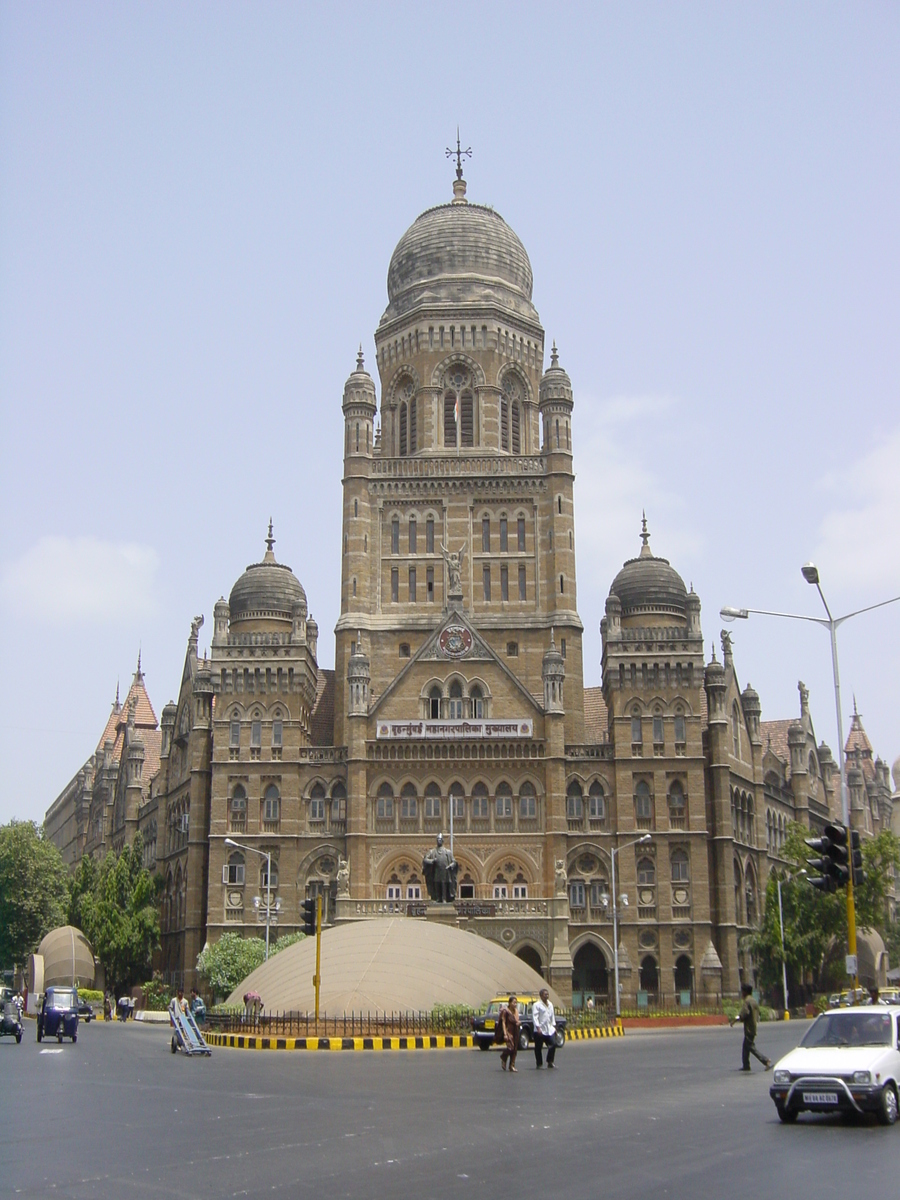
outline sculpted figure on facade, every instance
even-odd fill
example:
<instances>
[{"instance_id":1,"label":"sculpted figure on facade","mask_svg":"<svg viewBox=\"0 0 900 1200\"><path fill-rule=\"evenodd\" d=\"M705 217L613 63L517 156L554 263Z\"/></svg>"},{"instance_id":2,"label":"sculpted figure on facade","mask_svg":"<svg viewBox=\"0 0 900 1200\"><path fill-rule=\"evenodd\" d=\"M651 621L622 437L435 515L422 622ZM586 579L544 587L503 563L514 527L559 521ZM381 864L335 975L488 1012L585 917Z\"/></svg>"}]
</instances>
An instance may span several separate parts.
<instances>
[{"instance_id":1,"label":"sculpted figure on facade","mask_svg":"<svg viewBox=\"0 0 900 1200\"><path fill-rule=\"evenodd\" d=\"M350 869L349 860L343 857L339 857L336 879L337 891L337 895L341 897L348 897L350 894Z\"/></svg>"},{"instance_id":2,"label":"sculpted figure on facade","mask_svg":"<svg viewBox=\"0 0 900 1200\"><path fill-rule=\"evenodd\" d=\"M422 867L429 896L435 903L450 903L455 900L457 892L457 877L459 865L453 857L452 853L444 846L443 835L439 833L437 837L436 846L424 855Z\"/></svg>"},{"instance_id":3,"label":"sculpted figure on facade","mask_svg":"<svg viewBox=\"0 0 900 1200\"><path fill-rule=\"evenodd\" d=\"M462 596L461 574L462 566L466 551L465 541L458 552L450 551L441 543L441 551L447 566L449 582L448 591L449 596Z\"/></svg>"}]
</instances>

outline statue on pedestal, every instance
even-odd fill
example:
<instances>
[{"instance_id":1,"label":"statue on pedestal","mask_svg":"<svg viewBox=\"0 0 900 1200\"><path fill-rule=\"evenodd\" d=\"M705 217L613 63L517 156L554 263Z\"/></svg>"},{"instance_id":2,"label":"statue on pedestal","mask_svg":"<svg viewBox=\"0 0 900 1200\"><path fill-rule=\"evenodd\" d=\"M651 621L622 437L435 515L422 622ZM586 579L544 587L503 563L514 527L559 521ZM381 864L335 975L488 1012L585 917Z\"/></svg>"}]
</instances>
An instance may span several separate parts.
<instances>
[{"instance_id":1,"label":"statue on pedestal","mask_svg":"<svg viewBox=\"0 0 900 1200\"><path fill-rule=\"evenodd\" d=\"M437 837L436 846L425 854L422 867L429 896L434 903L451 903L456 899L457 887L457 876L459 865L453 857L451 852L444 846L443 835L439 833Z\"/></svg>"},{"instance_id":2,"label":"statue on pedestal","mask_svg":"<svg viewBox=\"0 0 900 1200\"><path fill-rule=\"evenodd\" d=\"M461 575L462 565L466 550L465 541L458 552L450 551L441 543L441 551L447 565L449 583L448 588L448 598L461 598L462 594Z\"/></svg>"}]
</instances>

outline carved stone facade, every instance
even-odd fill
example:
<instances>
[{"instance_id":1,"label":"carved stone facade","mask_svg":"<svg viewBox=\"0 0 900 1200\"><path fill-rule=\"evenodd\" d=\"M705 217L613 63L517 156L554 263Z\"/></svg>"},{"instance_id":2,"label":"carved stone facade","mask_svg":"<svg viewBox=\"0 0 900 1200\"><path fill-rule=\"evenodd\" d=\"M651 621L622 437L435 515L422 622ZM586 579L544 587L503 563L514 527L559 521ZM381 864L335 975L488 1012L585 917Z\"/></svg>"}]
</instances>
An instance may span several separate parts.
<instances>
[{"instance_id":1,"label":"carved stone facade","mask_svg":"<svg viewBox=\"0 0 900 1200\"><path fill-rule=\"evenodd\" d=\"M730 639L723 635L723 661L705 661L699 599L666 560L653 554L645 520L640 551L613 580L602 625L602 688L584 688L576 583L572 386L554 347L544 370L544 333L532 301L532 269L520 240L495 211L468 202L461 176L452 201L421 215L397 245L388 274L389 303L374 338L381 396L360 355L344 389L342 576L333 673L317 667L317 630L298 579L275 558L271 525L265 554L216 605L209 658L197 657L199 618L193 623L179 697L163 710L160 763L143 819L158 822L157 867L165 877L161 967L190 986L198 950L226 930L263 934L267 910L275 933L299 928L301 900L321 893L327 920L349 921L387 914L450 920L495 940L534 964L566 999L610 995L613 975L611 855L614 848L620 924L622 998L735 995L753 965L739 959L739 937L755 920L785 820L820 826L838 811L836 771L827 747L816 746L804 690L799 721L762 724L757 693L738 685ZM442 831L459 865L457 900L449 912L428 903L421 861ZM873 768L880 782L878 820L891 820L886 770Z\"/></svg>"}]
</instances>

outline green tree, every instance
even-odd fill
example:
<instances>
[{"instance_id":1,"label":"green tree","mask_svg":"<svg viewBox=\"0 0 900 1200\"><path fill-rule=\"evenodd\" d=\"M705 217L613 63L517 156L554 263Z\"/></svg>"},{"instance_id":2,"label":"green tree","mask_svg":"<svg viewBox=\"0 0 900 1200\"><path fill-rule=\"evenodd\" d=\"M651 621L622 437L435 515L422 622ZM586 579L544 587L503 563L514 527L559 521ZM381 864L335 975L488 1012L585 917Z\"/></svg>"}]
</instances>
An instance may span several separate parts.
<instances>
[{"instance_id":1,"label":"green tree","mask_svg":"<svg viewBox=\"0 0 900 1200\"><path fill-rule=\"evenodd\" d=\"M809 978L819 990L829 990L840 985L844 977L843 955L846 949L847 927L846 890L842 888L831 894L814 890L800 873L814 854L804 841L810 834L806 827L795 823L789 826L782 856L791 865L783 872L782 895L785 947L784 952L790 993L796 997ZM867 841L862 844L865 880L854 892L857 927L878 929L889 943L892 931L889 925L888 898L895 867L900 864L900 842L889 830ZM764 913L759 929L745 939L744 944L754 955L761 985L767 989L780 990L782 955L776 876L774 870L767 884Z\"/></svg>"},{"instance_id":2,"label":"green tree","mask_svg":"<svg viewBox=\"0 0 900 1200\"><path fill-rule=\"evenodd\" d=\"M14 820L0 828L0 967L7 969L23 965L29 954L35 951L44 935L52 929L65 923L68 897L68 871L55 845L43 837L42 831L34 822Z\"/></svg>"},{"instance_id":3,"label":"green tree","mask_svg":"<svg viewBox=\"0 0 900 1200\"><path fill-rule=\"evenodd\" d=\"M274 941L270 947L270 957L305 939L307 935L301 931L280 936Z\"/></svg>"},{"instance_id":4,"label":"green tree","mask_svg":"<svg viewBox=\"0 0 900 1200\"><path fill-rule=\"evenodd\" d=\"M117 994L149 977L152 952L159 946L159 921L157 907L158 883L142 865L143 843L139 832L130 846L126 845L118 856L109 852L99 869L93 890L79 893L77 902L82 928L104 968L108 986Z\"/></svg>"},{"instance_id":5,"label":"green tree","mask_svg":"<svg viewBox=\"0 0 900 1200\"><path fill-rule=\"evenodd\" d=\"M198 956L197 971L205 980L214 999L225 998L254 970L265 960L265 942L257 937L244 938L238 933L229 931L224 933L215 943L206 945Z\"/></svg>"},{"instance_id":6,"label":"green tree","mask_svg":"<svg viewBox=\"0 0 900 1200\"><path fill-rule=\"evenodd\" d=\"M75 873L70 880L70 890L68 906L68 923L85 932L85 905L89 907L94 898L99 883L99 866L96 860L89 855L85 855L80 861Z\"/></svg>"}]
</instances>

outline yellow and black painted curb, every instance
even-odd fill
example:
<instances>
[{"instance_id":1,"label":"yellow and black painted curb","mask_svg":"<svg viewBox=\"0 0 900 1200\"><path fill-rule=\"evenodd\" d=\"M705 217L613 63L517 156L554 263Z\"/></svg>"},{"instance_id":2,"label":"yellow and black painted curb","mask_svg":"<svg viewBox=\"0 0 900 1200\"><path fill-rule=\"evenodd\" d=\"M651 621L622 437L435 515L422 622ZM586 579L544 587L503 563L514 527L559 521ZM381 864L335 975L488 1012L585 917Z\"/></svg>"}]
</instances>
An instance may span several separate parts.
<instances>
[{"instance_id":1,"label":"yellow and black painted curb","mask_svg":"<svg viewBox=\"0 0 900 1200\"><path fill-rule=\"evenodd\" d=\"M471 1035L374 1036L364 1037L277 1037L243 1034L228 1034L209 1032L204 1035L208 1045L215 1047L260 1050L283 1050L370 1051L452 1049L475 1048L479 1042ZM622 1024L611 1026L567 1030L566 1040L583 1040L602 1037L623 1036Z\"/></svg>"},{"instance_id":2,"label":"yellow and black painted curb","mask_svg":"<svg viewBox=\"0 0 900 1200\"><path fill-rule=\"evenodd\" d=\"M615 1037L624 1035L624 1029L619 1021L613 1025L578 1028L566 1028L566 1041Z\"/></svg>"},{"instance_id":3,"label":"yellow and black painted curb","mask_svg":"<svg viewBox=\"0 0 900 1200\"><path fill-rule=\"evenodd\" d=\"M230 1048L268 1050L401 1050L470 1048L477 1044L471 1035L452 1035L341 1037L273 1037L254 1035L209 1033L204 1035L209 1046Z\"/></svg>"}]
</instances>

